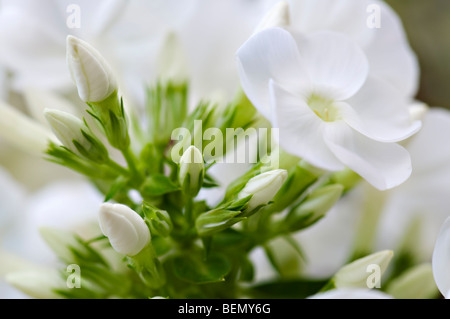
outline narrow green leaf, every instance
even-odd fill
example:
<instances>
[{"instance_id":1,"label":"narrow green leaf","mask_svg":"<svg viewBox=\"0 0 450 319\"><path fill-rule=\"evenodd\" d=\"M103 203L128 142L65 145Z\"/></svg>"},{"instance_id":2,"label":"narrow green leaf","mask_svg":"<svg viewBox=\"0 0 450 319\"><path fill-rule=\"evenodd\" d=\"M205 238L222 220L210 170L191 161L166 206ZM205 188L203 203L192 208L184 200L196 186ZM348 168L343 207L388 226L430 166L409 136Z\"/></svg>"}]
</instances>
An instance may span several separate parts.
<instances>
[{"instance_id":1,"label":"narrow green leaf","mask_svg":"<svg viewBox=\"0 0 450 319\"><path fill-rule=\"evenodd\" d=\"M199 284L204 284L224 281L225 276L230 272L231 265L227 258L222 255L216 254L212 254L204 261L202 254L189 254L185 254L176 256L172 259L172 263L174 274L180 279L189 282Z\"/></svg>"}]
</instances>

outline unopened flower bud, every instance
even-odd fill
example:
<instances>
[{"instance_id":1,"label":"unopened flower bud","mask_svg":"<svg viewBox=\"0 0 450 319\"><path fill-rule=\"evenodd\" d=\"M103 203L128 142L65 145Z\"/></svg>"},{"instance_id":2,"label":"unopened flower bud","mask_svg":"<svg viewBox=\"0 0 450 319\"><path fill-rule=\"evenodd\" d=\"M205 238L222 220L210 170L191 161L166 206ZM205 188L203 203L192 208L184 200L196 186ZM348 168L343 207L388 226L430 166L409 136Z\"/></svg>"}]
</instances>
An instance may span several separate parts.
<instances>
[{"instance_id":1,"label":"unopened flower bud","mask_svg":"<svg viewBox=\"0 0 450 319\"><path fill-rule=\"evenodd\" d=\"M270 171L258 175L250 179L240 193L239 192L238 198L241 199L247 197L251 195L252 196L247 205L247 211L251 211L259 206L267 204L272 200L280 189L287 178L288 175L286 170L282 169L278 169Z\"/></svg>"},{"instance_id":2,"label":"unopened flower bud","mask_svg":"<svg viewBox=\"0 0 450 319\"><path fill-rule=\"evenodd\" d=\"M438 295L438 291L433 276L432 268L431 264L426 263L411 268L407 270L399 276L392 280L387 288L387 293L398 299L432 299Z\"/></svg>"},{"instance_id":3,"label":"unopened flower bud","mask_svg":"<svg viewBox=\"0 0 450 319\"><path fill-rule=\"evenodd\" d=\"M12 286L23 292L31 297L41 299L60 299L63 298L54 291L57 289L64 289L64 281L61 280L60 274L56 271L45 269L37 269L35 270L20 271L9 273L5 276L6 282Z\"/></svg>"},{"instance_id":4,"label":"unopened flower bud","mask_svg":"<svg viewBox=\"0 0 450 319\"><path fill-rule=\"evenodd\" d=\"M145 247L150 243L151 238L149 229L143 219L137 213L127 206L122 204L117 204L103 203L100 208L99 219L100 227L104 235L108 237L112 247L118 252L130 256L136 255Z\"/></svg>"},{"instance_id":5,"label":"unopened flower bud","mask_svg":"<svg viewBox=\"0 0 450 319\"><path fill-rule=\"evenodd\" d=\"M70 35L67 38L67 62L73 79L76 84L80 98L85 102L99 102L104 100L110 96L115 91L117 91L117 84L115 78L112 74L111 68L99 52L89 44L87 42Z\"/></svg>"},{"instance_id":6,"label":"unopened flower bud","mask_svg":"<svg viewBox=\"0 0 450 319\"><path fill-rule=\"evenodd\" d=\"M171 219L167 211L161 210L148 204L144 203L143 207L143 211L145 218L145 220L149 226L152 235L158 235L164 237L168 236L172 230L173 226Z\"/></svg>"},{"instance_id":7,"label":"unopened flower bud","mask_svg":"<svg viewBox=\"0 0 450 319\"><path fill-rule=\"evenodd\" d=\"M374 288L372 287L368 287L369 276L374 275L379 276L375 282L370 282L370 285L375 287L380 284L381 277L386 270L393 256L393 251L388 250L378 252L357 260L341 268L335 275L333 279L336 288Z\"/></svg>"},{"instance_id":8,"label":"unopened flower bud","mask_svg":"<svg viewBox=\"0 0 450 319\"><path fill-rule=\"evenodd\" d=\"M241 221L247 218L245 217L239 217L242 213L241 211L221 209L216 209L202 214L198 217L196 221L196 225L197 231L200 236L209 236L217 232L224 230Z\"/></svg>"},{"instance_id":9,"label":"unopened flower bud","mask_svg":"<svg viewBox=\"0 0 450 319\"><path fill-rule=\"evenodd\" d=\"M185 193L192 197L198 194L203 182L204 174L204 165L202 153L194 146L190 146L184 153L180 160L180 164L179 179L180 184Z\"/></svg>"},{"instance_id":10,"label":"unopened flower bud","mask_svg":"<svg viewBox=\"0 0 450 319\"><path fill-rule=\"evenodd\" d=\"M58 140L66 147L73 152L78 155L99 163L106 161L108 158L108 153L105 147L91 132L84 122L72 115L63 111L46 109L44 112L45 116Z\"/></svg>"},{"instance_id":11,"label":"unopened flower bud","mask_svg":"<svg viewBox=\"0 0 450 319\"><path fill-rule=\"evenodd\" d=\"M188 64L183 46L179 37L175 32L171 32L166 35L164 40L163 45L159 53L158 60L158 64L157 64L159 68L158 72L160 80L164 82L171 82L177 85L184 83L188 78Z\"/></svg>"},{"instance_id":12,"label":"unopened flower bud","mask_svg":"<svg viewBox=\"0 0 450 319\"><path fill-rule=\"evenodd\" d=\"M286 227L291 231L296 231L310 226L319 220L331 209L341 196L343 191L343 186L338 184L332 184L314 190L300 205L289 212L282 224L282 225Z\"/></svg>"}]
</instances>

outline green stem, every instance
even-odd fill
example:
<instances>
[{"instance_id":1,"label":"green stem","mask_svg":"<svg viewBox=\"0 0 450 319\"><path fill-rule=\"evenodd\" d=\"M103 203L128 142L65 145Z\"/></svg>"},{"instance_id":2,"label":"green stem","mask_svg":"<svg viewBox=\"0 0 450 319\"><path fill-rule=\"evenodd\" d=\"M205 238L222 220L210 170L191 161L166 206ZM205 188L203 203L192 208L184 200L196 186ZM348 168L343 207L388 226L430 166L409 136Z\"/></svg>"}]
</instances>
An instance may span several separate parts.
<instances>
[{"instance_id":1,"label":"green stem","mask_svg":"<svg viewBox=\"0 0 450 319\"><path fill-rule=\"evenodd\" d=\"M106 163L107 166L116 172L120 175L128 175L129 173L127 169L126 169L109 158L107 162Z\"/></svg>"},{"instance_id":2,"label":"green stem","mask_svg":"<svg viewBox=\"0 0 450 319\"><path fill-rule=\"evenodd\" d=\"M187 201L185 207L185 217L189 227L192 227L194 223L193 208L194 199L190 196L187 199Z\"/></svg>"},{"instance_id":3,"label":"green stem","mask_svg":"<svg viewBox=\"0 0 450 319\"><path fill-rule=\"evenodd\" d=\"M129 147L121 151L127 163L128 167L129 170L133 178L140 180L140 176L136 163L136 159L134 155L131 151Z\"/></svg>"},{"instance_id":4,"label":"green stem","mask_svg":"<svg viewBox=\"0 0 450 319\"><path fill-rule=\"evenodd\" d=\"M355 260L372 252L377 229L386 198L386 194L370 187L366 187L364 197L365 195L362 211L359 217L354 244L353 253L351 260Z\"/></svg>"}]
</instances>

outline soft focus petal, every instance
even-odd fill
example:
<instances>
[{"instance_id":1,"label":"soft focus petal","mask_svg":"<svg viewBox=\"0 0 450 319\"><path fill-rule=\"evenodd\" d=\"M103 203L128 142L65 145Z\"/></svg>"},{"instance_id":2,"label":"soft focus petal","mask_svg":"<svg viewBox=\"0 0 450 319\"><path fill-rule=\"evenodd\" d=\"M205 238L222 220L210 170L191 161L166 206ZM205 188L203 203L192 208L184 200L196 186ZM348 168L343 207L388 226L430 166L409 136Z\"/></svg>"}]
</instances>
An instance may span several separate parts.
<instances>
[{"instance_id":1,"label":"soft focus petal","mask_svg":"<svg viewBox=\"0 0 450 319\"><path fill-rule=\"evenodd\" d=\"M244 91L255 106L265 117L270 118L269 80L272 79L280 85L295 92L300 90L309 80L305 69L302 65L296 42L289 32L280 28L270 28L254 35L246 42L242 46L237 52L237 56L242 86Z\"/></svg>"},{"instance_id":2,"label":"soft focus petal","mask_svg":"<svg viewBox=\"0 0 450 319\"><path fill-rule=\"evenodd\" d=\"M223 95L227 97L227 101L239 88L239 78L236 66L235 54L239 48L251 35L269 7L265 5L265 1L246 1L238 0L216 1L197 1L197 4L184 25L179 28L180 37L184 45L189 62L191 97L194 102L217 95ZM176 8L180 7L180 0L171 0ZM182 1L184 6L187 1ZM165 0L159 0L166 4Z\"/></svg>"},{"instance_id":3,"label":"soft focus petal","mask_svg":"<svg viewBox=\"0 0 450 319\"><path fill-rule=\"evenodd\" d=\"M306 33L310 33L318 31L331 30L345 34L360 45L370 42L373 35L371 31L367 26L367 22L368 14L366 10L368 5L379 1L359 0L342 0L338 1L332 0L290 0L291 10L291 24L296 30Z\"/></svg>"},{"instance_id":4,"label":"soft focus petal","mask_svg":"<svg viewBox=\"0 0 450 319\"><path fill-rule=\"evenodd\" d=\"M56 141L56 140L50 130L29 118L12 106L0 101L0 138L6 141L15 147L17 147L26 152L33 155L42 156L43 152L47 149L49 140Z\"/></svg>"},{"instance_id":5,"label":"soft focus petal","mask_svg":"<svg viewBox=\"0 0 450 319\"><path fill-rule=\"evenodd\" d=\"M271 86L270 84L274 116L274 126L279 127L280 131L280 144L283 149L292 154L299 156L312 164L322 168L334 171L340 170L345 167L328 148L323 139L323 132L327 124L316 115L306 103L302 97L293 94L282 88L276 82L271 82Z\"/></svg>"},{"instance_id":6,"label":"soft focus petal","mask_svg":"<svg viewBox=\"0 0 450 319\"><path fill-rule=\"evenodd\" d=\"M96 214L98 209L98 205L103 201L103 198L94 187L85 182L75 181L59 181L48 185L33 194L25 201L23 210L19 211L21 218L20 222L15 223L3 240L4 248L14 252L18 255L31 261L38 262L42 264L50 264L56 261L55 256L41 237L38 230L42 226L55 228L76 233L83 238L91 238L98 235L99 230L96 220Z\"/></svg>"},{"instance_id":7,"label":"soft focus petal","mask_svg":"<svg viewBox=\"0 0 450 319\"><path fill-rule=\"evenodd\" d=\"M361 176L379 190L384 190L392 188L399 185L407 180L411 173L411 160L408 152L402 147L394 143L383 143L371 140L350 128L346 123L341 121L332 123L326 126L325 135L325 142L339 160Z\"/></svg>"},{"instance_id":8,"label":"soft focus petal","mask_svg":"<svg viewBox=\"0 0 450 319\"><path fill-rule=\"evenodd\" d=\"M418 132L421 127L421 121L412 121L408 101L394 88L388 84L378 79L369 77L366 83L358 92L355 96L346 101L351 107L344 112L344 120L357 131L374 140L386 142L395 142L403 140Z\"/></svg>"},{"instance_id":9,"label":"soft focus petal","mask_svg":"<svg viewBox=\"0 0 450 319\"><path fill-rule=\"evenodd\" d=\"M275 4L264 17L256 28L254 33L257 33L265 29L276 27L288 27L290 19L289 16L289 6L288 2L284 1L280 1Z\"/></svg>"},{"instance_id":10,"label":"soft focus petal","mask_svg":"<svg viewBox=\"0 0 450 319\"><path fill-rule=\"evenodd\" d=\"M433 274L438 288L445 298L450 298L450 232L450 218L447 219L442 226L437 239L433 253L432 260Z\"/></svg>"},{"instance_id":11,"label":"soft focus petal","mask_svg":"<svg viewBox=\"0 0 450 319\"><path fill-rule=\"evenodd\" d=\"M413 170L410 178L403 184L389 192L389 196L382 215L377 236L377 248L382 249L398 246L407 230L411 227L412 223L419 223L421 231L415 233L412 245L417 258L422 261L429 261L431 257L438 232L449 213L450 199L448 191L450 187L450 145L447 140L450 135L450 111L440 108L432 108L426 113L423 123L423 127L419 133L407 140L405 146L411 157Z\"/></svg>"},{"instance_id":12,"label":"soft focus petal","mask_svg":"<svg viewBox=\"0 0 450 319\"><path fill-rule=\"evenodd\" d=\"M305 36L299 34L295 34L299 52L303 63L304 63L311 81L313 93L322 94L327 94L328 97L337 100L344 100L352 96L359 90L366 80L369 69L369 65L366 56L356 43L347 37L338 33L324 31Z\"/></svg>"},{"instance_id":13,"label":"soft focus petal","mask_svg":"<svg viewBox=\"0 0 450 319\"><path fill-rule=\"evenodd\" d=\"M0 234L7 230L11 226L11 222L12 223L22 218L23 201L25 197L25 189L18 183L17 183L9 173L9 172L0 167Z\"/></svg>"},{"instance_id":14,"label":"soft focus petal","mask_svg":"<svg viewBox=\"0 0 450 319\"><path fill-rule=\"evenodd\" d=\"M371 289L355 288L351 289L347 288L343 288L341 289L335 289L317 294L310 297L307 299L393 299L393 297L385 293L375 289Z\"/></svg>"},{"instance_id":15,"label":"soft focus petal","mask_svg":"<svg viewBox=\"0 0 450 319\"><path fill-rule=\"evenodd\" d=\"M78 108L72 103L55 93L50 91L34 88L28 88L23 91L26 102L27 109L33 118L40 123L48 126L48 122L46 120L44 115L44 111L46 108L57 109L65 112L80 115L82 114L77 114Z\"/></svg>"},{"instance_id":16,"label":"soft focus petal","mask_svg":"<svg viewBox=\"0 0 450 319\"><path fill-rule=\"evenodd\" d=\"M326 217L310 227L295 234L294 238L298 241L304 252L306 257L306 262L302 272L304 276L321 279L333 276L349 259L352 253L352 247L355 239L356 229L358 222L358 216L361 212L360 208L364 202L364 189L359 186L346 193L327 214Z\"/></svg>"}]
</instances>

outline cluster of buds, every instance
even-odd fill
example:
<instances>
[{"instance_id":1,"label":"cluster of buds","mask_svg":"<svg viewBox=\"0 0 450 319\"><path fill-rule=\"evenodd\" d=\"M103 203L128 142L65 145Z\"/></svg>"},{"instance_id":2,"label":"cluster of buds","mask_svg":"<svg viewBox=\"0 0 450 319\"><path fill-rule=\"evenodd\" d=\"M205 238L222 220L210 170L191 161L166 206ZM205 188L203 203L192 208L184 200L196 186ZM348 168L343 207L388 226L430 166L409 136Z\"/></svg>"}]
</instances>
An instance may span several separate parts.
<instances>
[{"instance_id":1,"label":"cluster of buds","mask_svg":"<svg viewBox=\"0 0 450 319\"><path fill-rule=\"evenodd\" d=\"M125 112L118 94L117 82L109 66L97 50L87 43L73 36L67 36L67 60L71 75L77 87L79 96L89 107L87 111L99 124L110 145L122 151L126 151L130 144ZM54 133L65 149L80 158L99 164L109 163L109 157L107 149L100 139L95 135L86 122L71 114L62 111L51 109L46 109L44 114Z\"/></svg>"},{"instance_id":2,"label":"cluster of buds","mask_svg":"<svg viewBox=\"0 0 450 319\"><path fill-rule=\"evenodd\" d=\"M82 101L89 105L91 114L101 125L110 144L118 149L123 150L127 148L130 142L128 132L126 118L123 105L118 95L118 88L116 79L109 65L98 51L93 47L84 41L72 36L67 36L67 62L73 79L78 89L78 93Z\"/></svg>"}]
</instances>

